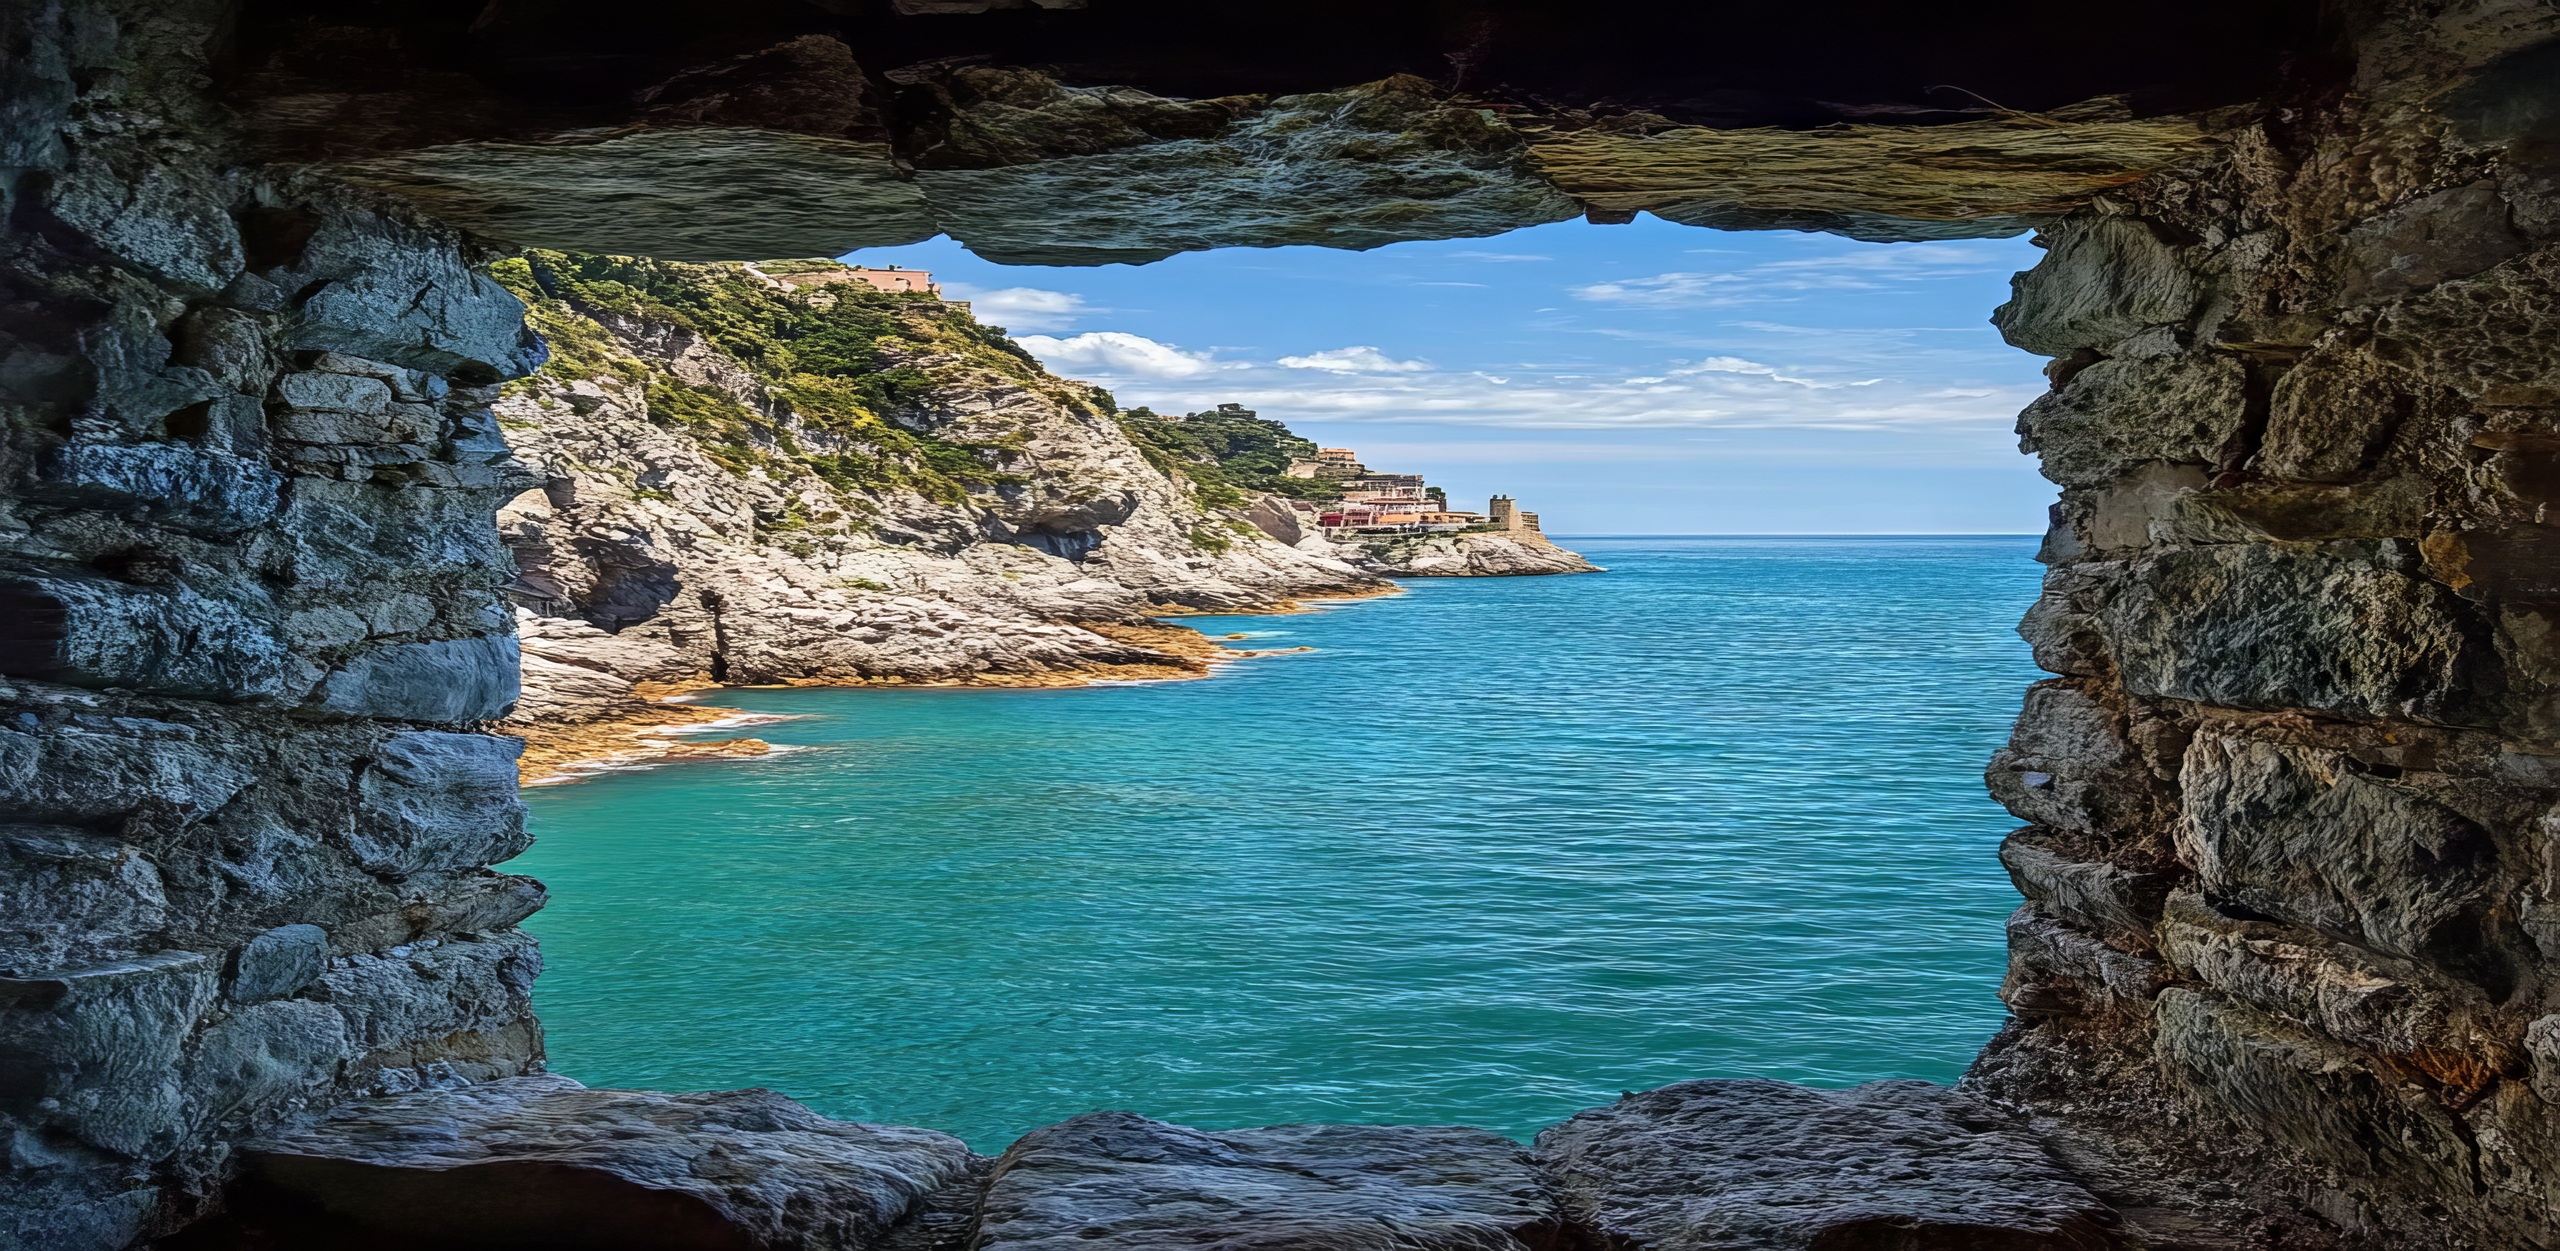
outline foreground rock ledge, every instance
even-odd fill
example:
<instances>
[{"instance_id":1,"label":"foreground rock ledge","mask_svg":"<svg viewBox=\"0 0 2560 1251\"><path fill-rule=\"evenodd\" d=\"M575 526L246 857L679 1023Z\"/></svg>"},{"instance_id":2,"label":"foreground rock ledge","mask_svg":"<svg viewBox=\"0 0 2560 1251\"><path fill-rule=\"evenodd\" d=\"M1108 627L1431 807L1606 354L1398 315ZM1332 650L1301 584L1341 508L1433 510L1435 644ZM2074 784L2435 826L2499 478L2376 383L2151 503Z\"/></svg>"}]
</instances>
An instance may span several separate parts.
<instances>
[{"instance_id":1,"label":"foreground rock ledge","mask_svg":"<svg viewBox=\"0 0 2560 1251\"><path fill-rule=\"evenodd\" d=\"M1586 1111L1538 1135L1535 1154L1557 1181L1569 1216L1608 1246L1683 1251L1802 1248L1824 1251L2028 1251L2115 1248L2114 1214L2057 1166L2036 1138L2004 1113L1957 1091L1917 1081L1881 1081L1838 1092L1757 1080L1688 1082L1625 1097L1609 1107Z\"/></svg>"},{"instance_id":2,"label":"foreground rock ledge","mask_svg":"<svg viewBox=\"0 0 2560 1251\"><path fill-rule=\"evenodd\" d=\"M992 1163L934 1131L832 1121L768 1090L681 1095L586 1089L564 1078L543 1076L358 1102L295 1134L253 1145L228 1218L185 1239L187 1247L472 1247L735 1249L739 1251L1081 1251L1088 1248L1248 1251L2102 1251L2119 1246L2115 1215L2060 1169L2032 1134L1990 1106L1950 1089L1905 1080L1825 1092L1768 1081L1694 1081L1624 1098L1544 1131L1532 1149L1487 1131L1462 1127L1296 1125L1208 1133L1120 1111L1094 1112L1030 1132Z\"/></svg>"},{"instance_id":3,"label":"foreground rock ledge","mask_svg":"<svg viewBox=\"0 0 2560 1251\"><path fill-rule=\"evenodd\" d=\"M973 1156L957 1138L927 1130L834 1121L767 1090L682 1094L587 1089L565 1077L531 1076L455 1090L426 1092L350 1103L306 1131L250 1146L251 1183L312 1210L299 1214L327 1232L282 1234L274 1245L384 1245L521 1246L820 1251L871 1246L925 1195L965 1172Z\"/></svg>"}]
</instances>

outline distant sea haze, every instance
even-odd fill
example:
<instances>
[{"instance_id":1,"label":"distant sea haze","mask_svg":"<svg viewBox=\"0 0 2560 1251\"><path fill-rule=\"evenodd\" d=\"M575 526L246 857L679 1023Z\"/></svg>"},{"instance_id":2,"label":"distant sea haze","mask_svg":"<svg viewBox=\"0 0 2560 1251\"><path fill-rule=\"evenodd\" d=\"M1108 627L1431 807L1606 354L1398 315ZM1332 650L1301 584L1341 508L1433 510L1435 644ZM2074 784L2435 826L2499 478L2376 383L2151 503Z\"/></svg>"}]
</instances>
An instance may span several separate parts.
<instances>
[{"instance_id":1,"label":"distant sea haze","mask_svg":"<svg viewBox=\"0 0 2560 1251\"><path fill-rule=\"evenodd\" d=\"M2001 1019L2002 919L2017 903L1994 856L2012 821L1985 797L1979 775L2036 675L2012 629L2039 585L2030 536L1848 538L1574 538L1602 576L1412 581L1407 594L1295 616L1193 619L1205 631L1314 652L1244 661L1205 681L1060 690L742 690L720 703L801 717L757 732L798 749L765 760L681 765L533 793L537 847L509 867L549 882L555 902L534 920L548 963L538 992L554 1069L588 1082L685 1090L770 1085L834 1115L943 1128L993 1151L1027 1129L1095 1108L1123 1108L1206 1128L1311 1121L1469 1123L1523 1136L1578 1109L1685 1077L1758 1075L1835 1085L1888 1076L1953 1080Z\"/></svg>"}]
</instances>

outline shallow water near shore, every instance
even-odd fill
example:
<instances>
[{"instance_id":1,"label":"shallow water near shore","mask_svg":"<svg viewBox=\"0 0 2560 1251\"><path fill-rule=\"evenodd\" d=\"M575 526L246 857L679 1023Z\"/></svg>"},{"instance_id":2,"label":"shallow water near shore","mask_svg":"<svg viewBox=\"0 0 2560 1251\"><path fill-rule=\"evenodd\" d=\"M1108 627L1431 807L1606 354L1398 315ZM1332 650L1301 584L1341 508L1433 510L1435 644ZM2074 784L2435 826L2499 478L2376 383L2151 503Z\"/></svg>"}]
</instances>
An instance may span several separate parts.
<instances>
[{"instance_id":1,"label":"shallow water near shore","mask_svg":"<svg viewBox=\"0 0 2560 1251\"><path fill-rule=\"evenodd\" d=\"M1028 1128L1105 1106L1209 1128L1301 1121L1466 1123L1519 1136L1625 1091L1703 1076L1766 1076L1833 1086L1888 1076L1953 1080L2001 1019L2002 919L2017 904L1994 855L2012 821L1984 795L1979 775L2037 675L2012 627L2037 592L2033 538L1581 539L1570 544L1613 571L1592 577L1414 580L1408 594L1293 616L1189 619L1238 647L1318 649L1241 661L1209 680L1064 689L722 691L709 702L798 718L755 730L792 753L613 775L529 793L537 846L506 868L546 880L555 901L531 921L548 961L537 995L554 1069L592 1084L684 1090L769 1085L833 1115L944 1128L992 1152Z\"/></svg>"}]
</instances>

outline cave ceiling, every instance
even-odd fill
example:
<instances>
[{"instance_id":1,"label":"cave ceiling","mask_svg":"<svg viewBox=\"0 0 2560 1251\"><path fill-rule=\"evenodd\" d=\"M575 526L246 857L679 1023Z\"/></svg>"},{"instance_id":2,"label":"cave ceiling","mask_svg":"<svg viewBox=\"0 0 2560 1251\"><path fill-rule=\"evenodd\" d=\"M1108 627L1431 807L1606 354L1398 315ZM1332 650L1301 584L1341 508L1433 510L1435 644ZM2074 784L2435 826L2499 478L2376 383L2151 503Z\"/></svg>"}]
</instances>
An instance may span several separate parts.
<instances>
[{"instance_id":1,"label":"cave ceiling","mask_svg":"<svg viewBox=\"0 0 2560 1251\"><path fill-rule=\"evenodd\" d=\"M1577 215L1618 222L1644 211L1701 226L1819 229L1877 240L2009 235L2203 149L2280 79L2300 83L2323 58L2323 26L2311 5L2289 3L1987 4L1355 3L1348 0L804 0L486 0L282 0L245 7L215 67L247 158L306 164L404 195L499 242L697 259L823 255L950 234L991 260L1049 264L1139 262L1197 248L1302 244L1363 248L1409 239L1480 236Z\"/></svg>"}]
</instances>

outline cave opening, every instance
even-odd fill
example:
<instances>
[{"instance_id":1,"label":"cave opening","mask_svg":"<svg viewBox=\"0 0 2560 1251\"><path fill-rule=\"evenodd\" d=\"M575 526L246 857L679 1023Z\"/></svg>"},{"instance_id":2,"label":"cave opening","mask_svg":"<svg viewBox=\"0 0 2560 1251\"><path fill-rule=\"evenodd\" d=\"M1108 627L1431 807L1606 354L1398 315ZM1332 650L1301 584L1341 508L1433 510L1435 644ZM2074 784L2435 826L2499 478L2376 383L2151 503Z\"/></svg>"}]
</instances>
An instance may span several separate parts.
<instances>
[{"instance_id":1,"label":"cave opening","mask_svg":"<svg viewBox=\"0 0 2560 1251\"><path fill-rule=\"evenodd\" d=\"M1110 1105L1212 1130L1307 1119L1491 1125L1523 1139L1577 1105L1693 1071L1842 1085L1888 1077L1954 1081L2001 1020L2002 922L2017 905L1993 849L2011 826L1978 781L2035 674L2012 626L2035 599L2046 492L2010 427L2046 383L1982 316L2041 255L2022 238L1877 244L1823 235L1733 234L1648 219L1344 252L1301 247L1188 254L1137 267L999 266L946 241L845 255L871 282L924 284L1070 382L1105 388L1094 412L1227 441L1172 461L1203 500L1226 508L1362 490L1314 473L1320 446L1466 509L1500 495L1539 511L1552 539L1610 570L1596 577L1407 581L1405 595L1302 615L1171 617L1248 656L1205 682L1052 690L710 692L782 750L760 760L592 780L531 795L537 849L507 867L550 884L542 1008L552 1068L600 1085L689 1088L768 1082L834 1115L931 1125L997 1150L1023 1125ZM868 554L867 529L929 523L848 511L839 526L793 524L775 567L902 587L922 553ZM1113 548L1155 541L1116 504L1075 554L1016 521L991 536L1090 563L1080 576L1158 586ZM1012 472L1113 499L1094 461L1041 425ZM757 626L753 603L719 618L733 648L768 666L808 644ZM676 520L656 507L563 518L575 532L635 535ZM616 464L584 451L577 495L610 497ZM840 271L759 261L757 271L813 284ZM1233 443L1262 422L1290 453ZM959 388L924 403L984 407L989 393ZM592 655L546 641L539 656L597 667ZM590 421L566 404L510 420ZM1504 865L1486 881L1436 865ZM703 488L660 470L680 500ZM730 576L689 560L678 578ZM1040 516L1090 516L1090 499Z\"/></svg>"}]
</instances>

